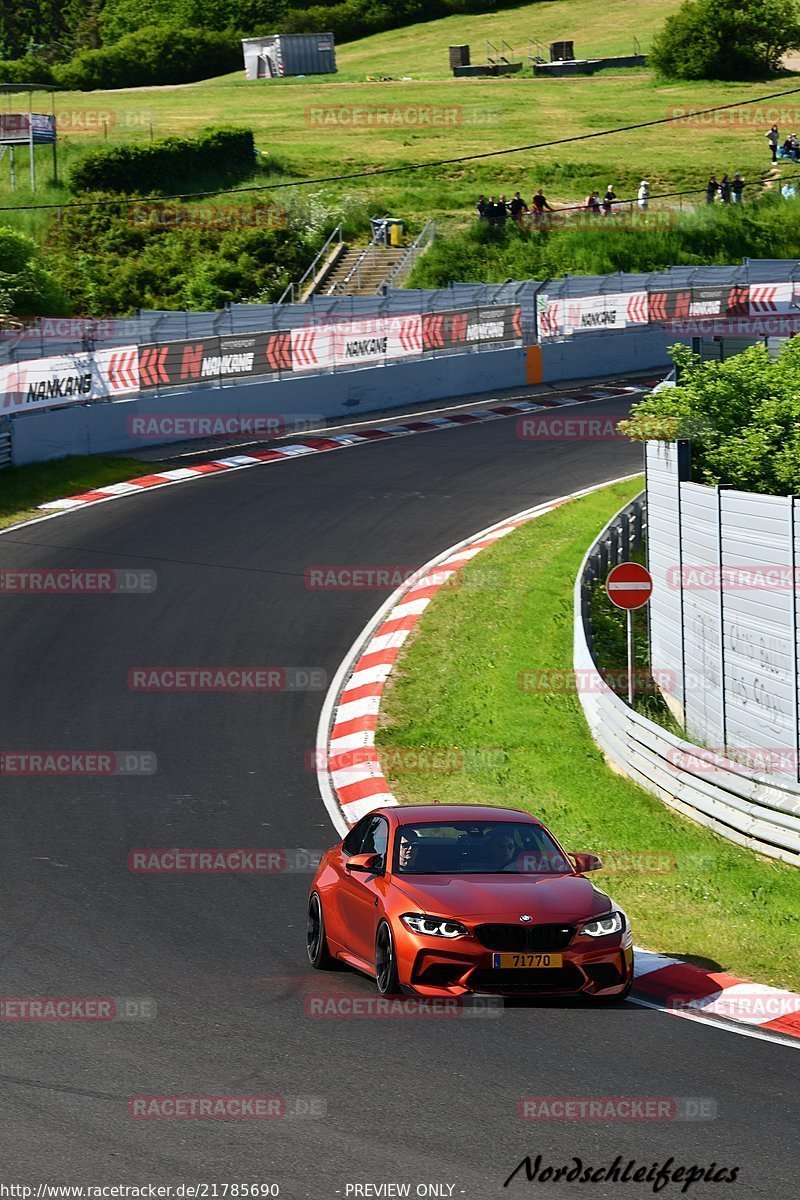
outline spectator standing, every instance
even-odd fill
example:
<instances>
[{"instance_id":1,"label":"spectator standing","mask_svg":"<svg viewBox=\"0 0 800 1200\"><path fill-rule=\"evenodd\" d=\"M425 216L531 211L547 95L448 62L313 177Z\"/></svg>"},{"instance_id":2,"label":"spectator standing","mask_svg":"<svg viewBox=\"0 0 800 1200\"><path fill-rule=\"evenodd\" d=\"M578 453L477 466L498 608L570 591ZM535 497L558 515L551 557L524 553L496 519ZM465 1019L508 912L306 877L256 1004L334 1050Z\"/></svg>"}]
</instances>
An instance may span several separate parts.
<instances>
[{"instance_id":1,"label":"spectator standing","mask_svg":"<svg viewBox=\"0 0 800 1200\"><path fill-rule=\"evenodd\" d=\"M796 199L796 190L794 186L791 182L788 181L784 183L781 189L781 194L784 200L792 200Z\"/></svg>"},{"instance_id":2,"label":"spectator standing","mask_svg":"<svg viewBox=\"0 0 800 1200\"><path fill-rule=\"evenodd\" d=\"M497 213L498 206L494 196L490 196L486 208L486 218L489 224L498 224Z\"/></svg>"},{"instance_id":3,"label":"spectator standing","mask_svg":"<svg viewBox=\"0 0 800 1200\"><path fill-rule=\"evenodd\" d=\"M509 212L513 220L520 224L524 215L528 213L528 207L518 191L509 203Z\"/></svg>"},{"instance_id":4,"label":"spectator standing","mask_svg":"<svg viewBox=\"0 0 800 1200\"><path fill-rule=\"evenodd\" d=\"M731 203L732 185L730 178L726 172L719 183L719 188L720 198L723 203L727 204Z\"/></svg>"},{"instance_id":5,"label":"spectator standing","mask_svg":"<svg viewBox=\"0 0 800 1200\"><path fill-rule=\"evenodd\" d=\"M713 204L715 200L719 186L719 185L713 173L709 178L706 188L706 200L707 204Z\"/></svg>"},{"instance_id":6,"label":"spectator standing","mask_svg":"<svg viewBox=\"0 0 800 1200\"><path fill-rule=\"evenodd\" d=\"M777 149L780 142L778 126L773 124L768 132L766 132L765 136L768 140L771 150L773 163L777 161Z\"/></svg>"},{"instance_id":7,"label":"spectator standing","mask_svg":"<svg viewBox=\"0 0 800 1200\"><path fill-rule=\"evenodd\" d=\"M592 190L586 198L585 205L586 208L589 213L595 216L599 216L601 212L601 207L598 190Z\"/></svg>"},{"instance_id":8,"label":"spectator standing","mask_svg":"<svg viewBox=\"0 0 800 1200\"><path fill-rule=\"evenodd\" d=\"M735 173L731 186L733 204L743 204L743 194L745 182L742 178L740 173Z\"/></svg>"},{"instance_id":9,"label":"spectator standing","mask_svg":"<svg viewBox=\"0 0 800 1200\"><path fill-rule=\"evenodd\" d=\"M616 194L613 189L613 185L608 185L601 204L604 216L609 217L612 213L612 209L613 203L616 199Z\"/></svg>"},{"instance_id":10,"label":"spectator standing","mask_svg":"<svg viewBox=\"0 0 800 1200\"><path fill-rule=\"evenodd\" d=\"M480 195L477 201L477 212L479 220L487 220L488 203L483 195Z\"/></svg>"},{"instance_id":11,"label":"spectator standing","mask_svg":"<svg viewBox=\"0 0 800 1200\"><path fill-rule=\"evenodd\" d=\"M508 218L508 203L506 200L505 194L502 194L499 199L496 205L496 224L503 226Z\"/></svg>"},{"instance_id":12,"label":"spectator standing","mask_svg":"<svg viewBox=\"0 0 800 1200\"><path fill-rule=\"evenodd\" d=\"M552 207L548 203L540 187L532 199L532 203L534 219L537 223L544 219L544 215L545 211L553 211Z\"/></svg>"},{"instance_id":13,"label":"spectator standing","mask_svg":"<svg viewBox=\"0 0 800 1200\"><path fill-rule=\"evenodd\" d=\"M650 192L649 182L642 179L638 192L638 207L641 212L646 212L649 206Z\"/></svg>"}]
</instances>

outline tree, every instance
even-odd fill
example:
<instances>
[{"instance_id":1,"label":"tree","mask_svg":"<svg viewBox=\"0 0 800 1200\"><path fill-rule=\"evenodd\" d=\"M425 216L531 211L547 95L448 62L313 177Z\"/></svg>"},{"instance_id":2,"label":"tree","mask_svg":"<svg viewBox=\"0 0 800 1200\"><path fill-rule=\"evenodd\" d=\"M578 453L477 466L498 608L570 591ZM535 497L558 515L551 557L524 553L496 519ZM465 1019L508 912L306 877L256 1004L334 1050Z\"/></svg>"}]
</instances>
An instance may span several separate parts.
<instances>
[{"instance_id":1,"label":"tree","mask_svg":"<svg viewBox=\"0 0 800 1200\"><path fill-rule=\"evenodd\" d=\"M762 78L777 71L785 51L800 45L800 16L795 0L687 0L676 13L669 17L656 37L650 56L650 62L660 74L671 78L737 80Z\"/></svg>"},{"instance_id":2,"label":"tree","mask_svg":"<svg viewBox=\"0 0 800 1200\"><path fill-rule=\"evenodd\" d=\"M720 363L704 363L685 346L677 344L671 351L679 370L679 385L650 395L632 409L631 419L620 423L621 433L636 441L690 439L692 444L692 470L695 481L710 485L727 484L744 491L784 495L800 492L800 396L797 383L800 366L800 338L788 340L777 359L772 359L764 346L757 345Z\"/></svg>"}]
</instances>

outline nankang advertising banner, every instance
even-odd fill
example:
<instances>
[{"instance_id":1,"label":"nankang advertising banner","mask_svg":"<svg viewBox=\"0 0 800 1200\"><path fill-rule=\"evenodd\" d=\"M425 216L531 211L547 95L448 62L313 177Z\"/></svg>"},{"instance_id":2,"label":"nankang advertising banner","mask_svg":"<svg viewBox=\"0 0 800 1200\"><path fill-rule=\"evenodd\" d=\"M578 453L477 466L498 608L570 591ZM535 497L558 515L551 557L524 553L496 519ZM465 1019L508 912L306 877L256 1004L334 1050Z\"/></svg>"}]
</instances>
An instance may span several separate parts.
<instances>
[{"instance_id":1,"label":"nankang advertising banner","mask_svg":"<svg viewBox=\"0 0 800 1200\"><path fill-rule=\"evenodd\" d=\"M100 352L36 359L0 366L0 416L37 409L58 407L97 400L107 400L138 391L138 382L134 366L137 347L120 347Z\"/></svg>"},{"instance_id":2,"label":"nankang advertising banner","mask_svg":"<svg viewBox=\"0 0 800 1200\"><path fill-rule=\"evenodd\" d=\"M644 290L635 292L602 294L580 297L551 300L547 295L539 297L538 312L540 338L606 331L617 331L636 325L646 324L648 320L648 293Z\"/></svg>"},{"instance_id":3,"label":"nankang advertising banner","mask_svg":"<svg viewBox=\"0 0 800 1200\"><path fill-rule=\"evenodd\" d=\"M221 382L225 380L272 374L282 370L292 370L291 341L289 333L261 332L225 335L140 346L138 358L139 387L143 390L207 382Z\"/></svg>"},{"instance_id":4,"label":"nankang advertising banner","mask_svg":"<svg viewBox=\"0 0 800 1200\"><path fill-rule=\"evenodd\" d=\"M724 285L669 289L649 292L649 323L662 323L671 321L700 320L710 320L732 316L747 316L749 311L749 288Z\"/></svg>"},{"instance_id":5,"label":"nankang advertising banner","mask_svg":"<svg viewBox=\"0 0 800 1200\"><path fill-rule=\"evenodd\" d=\"M292 370L297 371L331 368L421 355L423 349L422 334L422 318L418 314L349 321L328 320L291 330Z\"/></svg>"},{"instance_id":6,"label":"nankang advertising banner","mask_svg":"<svg viewBox=\"0 0 800 1200\"><path fill-rule=\"evenodd\" d=\"M466 308L424 314L421 319L423 344L426 351L492 343L506 343L521 339L521 310L519 306L500 305Z\"/></svg>"}]
</instances>

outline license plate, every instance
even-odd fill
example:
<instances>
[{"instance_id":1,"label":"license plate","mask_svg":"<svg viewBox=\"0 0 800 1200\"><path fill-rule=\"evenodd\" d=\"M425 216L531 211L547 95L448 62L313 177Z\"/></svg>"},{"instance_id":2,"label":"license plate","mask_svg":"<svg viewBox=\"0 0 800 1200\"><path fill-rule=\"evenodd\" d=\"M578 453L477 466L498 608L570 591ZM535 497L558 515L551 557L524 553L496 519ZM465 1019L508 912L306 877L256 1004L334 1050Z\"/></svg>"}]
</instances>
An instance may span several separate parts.
<instances>
[{"instance_id":1,"label":"license plate","mask_svg":"<svg viewBox=\"0 0 800 1200\"><path fill-rule=\"evenodd\" d=\"M492 958L492 968L509 969L562 968L562 955L547 953L493 953Z\"/></svg>"}]
</instances>

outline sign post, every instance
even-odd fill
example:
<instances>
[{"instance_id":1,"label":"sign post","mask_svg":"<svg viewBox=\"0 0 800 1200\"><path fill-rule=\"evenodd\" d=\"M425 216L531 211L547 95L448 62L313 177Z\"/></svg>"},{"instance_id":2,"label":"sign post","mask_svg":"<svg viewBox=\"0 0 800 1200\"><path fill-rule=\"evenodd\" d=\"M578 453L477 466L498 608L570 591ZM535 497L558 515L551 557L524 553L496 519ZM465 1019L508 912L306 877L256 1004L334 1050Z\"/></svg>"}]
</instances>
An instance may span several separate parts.
<instances>
[{"instance_id":1,"label":"sign post","mask_svg":"<svg viewBox=\"0 0 800 1200\"><path fill-rule=\"evenodd\" d=\"M627 683L628 703L632 706L634 702L634 652L633 629L633 611L645 605L650 599L653 585L650 573L644 566L634 562L622 562L611 569L606 580L606 592L612 603L627 613Z\"/></svg>"}]
</instances>

